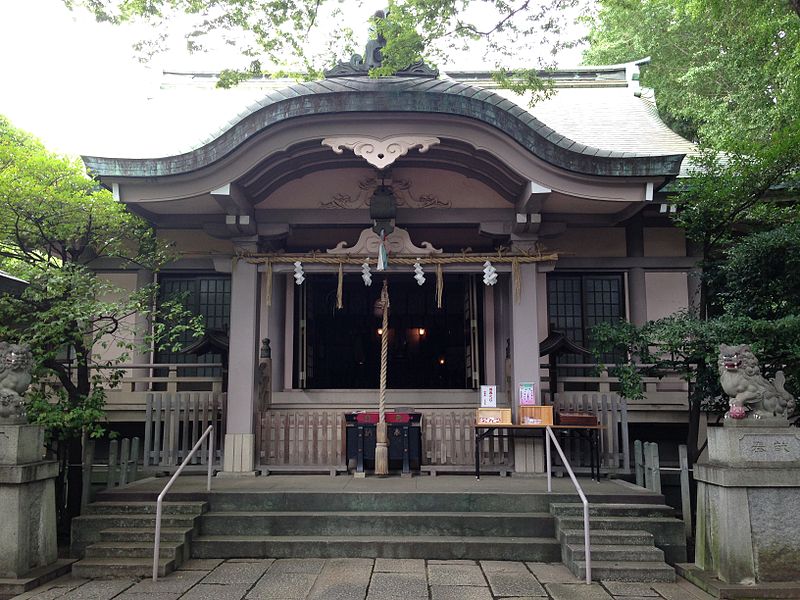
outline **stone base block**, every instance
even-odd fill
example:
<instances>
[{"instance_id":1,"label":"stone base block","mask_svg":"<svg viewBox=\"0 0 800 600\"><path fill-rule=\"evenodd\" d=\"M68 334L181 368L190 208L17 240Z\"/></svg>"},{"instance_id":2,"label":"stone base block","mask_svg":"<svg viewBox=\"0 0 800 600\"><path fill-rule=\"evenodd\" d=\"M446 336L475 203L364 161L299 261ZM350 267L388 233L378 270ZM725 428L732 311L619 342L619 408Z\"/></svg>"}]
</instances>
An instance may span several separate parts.
<instances>
[{"instance_id":1,"label":"stone base block","mask_svg":"<svg viewBox=\"0 0 800 600\"><path fill-rule=\"evenodd\" d=\"M0 425L0 465L18 465L42 461L44 454L44 429L38 425L29 425Z\"/></svg>"},{"instance_id":2,"label":"stone base block","mask_svg":"<svg viewBox=\"0 0 800 600\"><path fill-rule=\"evenodd\" d=\"M759 599L767 600L790 599L800 599L800 582L767 583L751 584L734 584L726 583L711 575L702 569L692 564L675 564L677 575L688 581L714 598L750 600Z\"/></svg>"},{"instance_id":3,"label":"stone base block","mask_svg":"<svg viewBox=\"0 0 800 600\"><path fill-rule=\"evenodd\" d=\"M0 600L7 600L44 584L70 572L72 565L78 559L59 559L53 564L35 569L22 578L18 579L0 578Z\"/></svg>"},{"instance_id":4,"label":"stone base block","mask_svg":"<svg viewBox=\"0 0 800 600\"><path fill-rule=\"evenodd\" d=\"M800 524L794 516L800 512L800 432L793 428L774 428L723 427L709 429L709 464L698 464L695 470L697 483L697 526L695 564L709 577L727 584L751 586L774 582L800 582Z\"/></svg>"}]
</instances>

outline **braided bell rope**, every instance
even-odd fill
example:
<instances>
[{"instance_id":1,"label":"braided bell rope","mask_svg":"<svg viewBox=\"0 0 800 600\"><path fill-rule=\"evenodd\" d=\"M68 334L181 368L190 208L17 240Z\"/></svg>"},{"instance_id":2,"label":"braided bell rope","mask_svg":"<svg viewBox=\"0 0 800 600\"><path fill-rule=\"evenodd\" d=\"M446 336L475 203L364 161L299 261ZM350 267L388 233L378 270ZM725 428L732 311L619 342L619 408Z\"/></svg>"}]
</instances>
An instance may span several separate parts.
<instances>
[{"instance_id":1,"label":"braided bell rope","mask_svg":"<svg viewBox=\"0 0 800 600\"><path fill-rule=\"evenodd\" d=\"M382 325L380 367L379 394L379 422L385 421L385 404L388 362L388 313L389 305L388 284L385 279L381 293L381 301L383 306Z\"/></svg>"}]
</instances>

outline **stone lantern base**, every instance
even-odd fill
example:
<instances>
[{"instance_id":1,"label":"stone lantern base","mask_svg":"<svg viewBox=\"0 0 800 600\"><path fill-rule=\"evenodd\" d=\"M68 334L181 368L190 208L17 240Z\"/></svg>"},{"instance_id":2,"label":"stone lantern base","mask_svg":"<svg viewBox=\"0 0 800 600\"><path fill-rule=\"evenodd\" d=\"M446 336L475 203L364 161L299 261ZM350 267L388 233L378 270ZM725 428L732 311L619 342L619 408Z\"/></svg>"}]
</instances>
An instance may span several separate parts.
<instances>
[{"instance_id":1,"label":"stone lantern base","mask_svg":"<svg viewBox=\"0 0 800 600\"><path fill-rule=\"evenodd\" d=\"M54 480L59 472L56 461L43 461L43 430L39 425L9 425L0 425L0 567L0 598L12 597L68 571L72 561L57 561L57 553Z\"/></svg>"}]
</instances>

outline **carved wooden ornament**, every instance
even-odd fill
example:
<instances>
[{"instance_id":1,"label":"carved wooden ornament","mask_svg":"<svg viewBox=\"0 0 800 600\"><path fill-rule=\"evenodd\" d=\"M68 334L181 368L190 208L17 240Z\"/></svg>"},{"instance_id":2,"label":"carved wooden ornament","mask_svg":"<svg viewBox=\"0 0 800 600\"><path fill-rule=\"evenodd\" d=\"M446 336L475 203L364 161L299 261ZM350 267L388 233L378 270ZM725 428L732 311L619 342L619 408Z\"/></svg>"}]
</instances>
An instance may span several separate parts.
<instances>
[{"instance_id":1,"label":"carved wooden ornament","mask_svg":"<svg viewBox=\"0 0 800 600\"><path fill-rule=\"evenodd\" d=\"M411 240L407 231L395 225L393 232L386 237L385 242L387 252L394 255L418 255L422 256L442 253L442 249L437 249L428 242L422 242L421 247L415 246ZM339 255L376 255L380 244L380 238L370 227L362 231L355 245L348 248L345 241L340 242L335 248L326 250L328 254Z\"/></svg>"},{"instance_id":2,"label":"carved wooden ornament","mask_svg":"<svg viewBox=\"0 0 800 600\"><path fill-rule=\"evenodd\" d=\"M369 136L331 137L322 140L322 145L329 146L336 154L342 154L345 148L352 149L355 155L363 157L367 162L379 169L383 169L395 162L396 159L407 154L409 150L416 148L422 153L426 152L431 146L439 144L441 140L436 137L417 135L403 135L384 138L377 138Z\"/></svg>"}]
</instances>

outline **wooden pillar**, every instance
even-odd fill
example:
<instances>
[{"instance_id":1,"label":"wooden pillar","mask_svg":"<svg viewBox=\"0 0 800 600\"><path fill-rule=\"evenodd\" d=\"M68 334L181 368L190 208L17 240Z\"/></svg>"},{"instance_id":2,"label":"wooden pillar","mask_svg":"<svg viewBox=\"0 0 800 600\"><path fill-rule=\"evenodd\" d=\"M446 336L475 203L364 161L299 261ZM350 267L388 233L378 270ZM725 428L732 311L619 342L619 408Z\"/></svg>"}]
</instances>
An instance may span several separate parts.
<instances>
[{"instance_id":1,"label":"wooden pillar","mask_svg":"<svg viewBox=\"0 0 800 600\"><path fill-rule=\"evenodd\" d=\"M255 430L255 415L258 395L257 378L259 343L259 277L257 265L238 259L232 266L231 310L227 422L224 457L224 472L230 474L254 474Z\"/></svg>"},{"instance_id":2,"label":"wooden pillar","mask_svg":"<svg viewBox=\"0 0 800 600\"><path fill-rule=\"evenodd\" d=\"M630 321L639 327L647 322L647 305L645 272L642 267L631 267L628 272L628 293ZM640 258L644 256L644 243L642 215L640 213L630 219L626 225L626 252L628 257Z\"/></svg>"}]
</instances>

